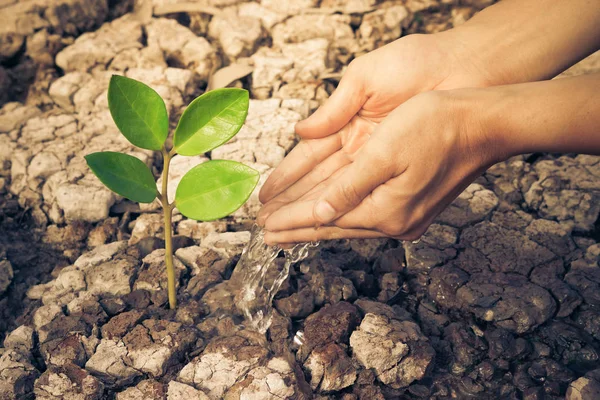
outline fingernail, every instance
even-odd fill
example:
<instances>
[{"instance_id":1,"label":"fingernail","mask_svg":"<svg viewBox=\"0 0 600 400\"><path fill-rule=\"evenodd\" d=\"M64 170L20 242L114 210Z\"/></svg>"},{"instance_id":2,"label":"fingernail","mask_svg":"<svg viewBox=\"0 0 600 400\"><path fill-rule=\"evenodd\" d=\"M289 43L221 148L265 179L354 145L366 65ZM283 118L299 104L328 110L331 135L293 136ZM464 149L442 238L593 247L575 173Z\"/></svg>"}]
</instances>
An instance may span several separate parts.
<instances>
[{"instance_id":1,"label":"fingernail","mask_svg":"<svg viewBox=\"0 0 600 400\"><path fill-rule=\"evenodd\" d=\"M323 223L328 223L332 221L336 216L336 212L334 208L326 201L323 200L318 202L315 206L314 211L316 219Z\"/></svg>"}]
</instances>

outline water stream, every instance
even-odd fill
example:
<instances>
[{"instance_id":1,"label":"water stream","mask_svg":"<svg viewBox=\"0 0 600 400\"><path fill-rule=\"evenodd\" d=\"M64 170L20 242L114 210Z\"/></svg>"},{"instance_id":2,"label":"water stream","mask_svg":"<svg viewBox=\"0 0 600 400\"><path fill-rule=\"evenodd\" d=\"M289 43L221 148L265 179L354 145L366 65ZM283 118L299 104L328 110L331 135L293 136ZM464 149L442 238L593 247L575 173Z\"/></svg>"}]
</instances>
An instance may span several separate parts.
<instances>
[{"instance_id":1,"label":"water stream","mask_svg":"<svg viewBox=\"0 0 600 400\"><path fill-rule=\"evenodd\" d=\"M237 308L243 313L247 325L252 328L264 333L270 325L273 311L272 305L273 299L290 273L290 268L293 264L303 260L307 257L311 247L316 247L319 243L304 243L298 244L292 248L284 250L277 246L269 246L264 243L264 231L255 224L251 231L251 239L244 249L232 275L231 280L237 283L239 290L235 298ZM277 258L282 250L285 258L281 263Z\"/></svg>"}]
</instances>

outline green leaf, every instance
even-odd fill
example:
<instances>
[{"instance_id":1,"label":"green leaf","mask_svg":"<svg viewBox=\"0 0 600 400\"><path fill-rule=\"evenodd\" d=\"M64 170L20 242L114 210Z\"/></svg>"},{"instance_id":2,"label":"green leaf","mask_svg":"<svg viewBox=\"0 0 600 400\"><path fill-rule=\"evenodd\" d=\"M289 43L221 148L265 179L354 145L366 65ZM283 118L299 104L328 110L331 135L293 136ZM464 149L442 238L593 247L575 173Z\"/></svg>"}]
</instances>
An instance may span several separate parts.
<instances>
[{"instance_id":1,"label":"green leaf","mask_svg":"<svg viewBox=\"0 0 600 400\"><path fill-rule=\"evenodd\" d=\"M215 220L226 216L234 212L245 203L258 183L259 177L259 172L239 162L224 160L212 160L194 167L181 179L176 192L176 206L184 216L197 220L206 221Z\"/></svg>"},{"instance_id":2,"label":"green leaf","mask_svg":"<svg viewBox=\"0 0 600 400\"><path fill-rule=\"evenodd\" d=\"M160 95L147 85L132 79L117 75L113 75L110 80L108 92L108 103L112 118L123 135L134 145L148 150L161 150L168 135L169 121L165 104Z\"/></svg>"},{"instance_id":3,"label":"green leaf","mask_svg":"<svg viewBox=\"0 0 600 400\"><path fill-rule=\"evenodd\" d=\"M232 88L225 88L207 92L192 101L182 115L174 134L174 147L177 153L186 156L192 156L202 154L215 148L226 142L239 132L247 116L249 104L249 95L247 90Z\"/></svg>"},{"instance_id":4,"label":"green leaf","mask_svg":"<svg viewBox=\"0 0 600 400\"><path fill-rule=\"evenodd\" d=\"M86 161L91 170L100 180L103 184L116 193L133 201L144 203L151 203L155 198L157 194L157 190L153 175L149 168L139 159L130 155L113 152L97 152L85 156Z\"/></svg>"}]
</instances>

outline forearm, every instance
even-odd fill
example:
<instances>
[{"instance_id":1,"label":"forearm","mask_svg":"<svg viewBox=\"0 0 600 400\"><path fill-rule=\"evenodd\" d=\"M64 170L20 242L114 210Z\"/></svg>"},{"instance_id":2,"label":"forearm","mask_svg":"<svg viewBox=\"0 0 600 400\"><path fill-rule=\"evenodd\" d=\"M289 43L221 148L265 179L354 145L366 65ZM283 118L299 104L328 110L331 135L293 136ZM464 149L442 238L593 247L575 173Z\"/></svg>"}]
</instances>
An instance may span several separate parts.
<instances>
[{"instance_id":1,"label":"forearm","mask_svg":"<svg viewBox=\"0 0 600 400\"><path fill-rule=\"evenodd\" d=\"M572 65L600 48L600 3L596 0L503 0L479 13L466 23L442 34L447 36L458 45L463 57L470 59L489 86L535 81L552 78Z\"/></svg>"},{"instance_id":2,"label":"forearm","mask_svg":"<svg viewBox=\"0 0 600 400\"><path fill-rule=\"evenodd\" d=\"M543 152L600 154L600 73L576 77L547 81L495 87L486 89L477 89L466 91L466 96L461 96L463 106L467 107L473 127L483 137L483 141L493 152L497 161L513 155L534 152Z\"/></svg>"}]
</instances>

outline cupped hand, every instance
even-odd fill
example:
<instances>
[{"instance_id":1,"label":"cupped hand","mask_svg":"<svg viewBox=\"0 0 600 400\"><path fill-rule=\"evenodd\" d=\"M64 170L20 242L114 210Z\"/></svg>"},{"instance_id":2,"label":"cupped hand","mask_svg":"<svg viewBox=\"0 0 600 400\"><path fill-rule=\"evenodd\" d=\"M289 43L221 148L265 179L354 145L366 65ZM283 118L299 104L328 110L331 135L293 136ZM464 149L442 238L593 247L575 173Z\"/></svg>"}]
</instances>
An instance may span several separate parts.
<instances>
[{"instance_id":1,"label":"cupped hand","mask_svg":"<svg viewBox=\"0 0 600 400\"><path fill-rule=\"evenodd\" d=\"M278 206L265 220L265 242L270 243L293 243L338 238L363 238L388 236L404 240L412 240L420 236L439 213L488 167L505 156L471 117L472 102L455 93L470 93L474 91L432 91L415 96L398 107L376 126L362 146L335 171L301 195L302 179L308 179L317 170L326 171L329 164L339 164L334 153L320 162L319 166L286 190L291 198L298 194L297 200ZM339 144L339 139L327 138L324 147Z\"/></svg>"},{"instance_id":2,"label":"cupped hand","mask_svg":"<svg viewBox=\"0 0 600 400\"><path fill-rule=\"evenodd\" d=\"M449 32L433 35L410 35L356 59L350 65L332 96L309 118L297 124L296 131L303 140L297 145L271 175L260 192L260 200L264 205L258 217L258 223L263 225L268 215L283 205L296 200L343 167L352 162L357 151L368 139L377 125L382 121L398 106L417 94L436 89L449 89L463 87L478 87L486 85L487 79L480 71L472 57L464 57L465 52L459 41Z\"/></svg>"}]
</instances>

